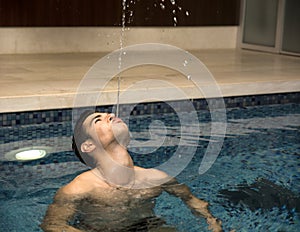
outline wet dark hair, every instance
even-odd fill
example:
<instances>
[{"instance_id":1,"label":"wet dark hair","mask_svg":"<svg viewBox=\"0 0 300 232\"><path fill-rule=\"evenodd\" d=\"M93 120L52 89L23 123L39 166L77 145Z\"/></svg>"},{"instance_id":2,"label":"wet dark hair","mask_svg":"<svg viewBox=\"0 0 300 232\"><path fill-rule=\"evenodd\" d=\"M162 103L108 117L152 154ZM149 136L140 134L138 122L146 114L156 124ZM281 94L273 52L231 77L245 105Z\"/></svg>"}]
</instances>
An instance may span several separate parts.
<instances>
[{"instance_id":1,"label":"wet dark hair","mask_svg":"<svg viewBox=\"0 0 300 232\"><path fill-rule=\"evenodd\" d=\"M86 141L90 136L88 135L86 131L83 127L83 124L87 117L92 114L96 112L91 110L85 110L80 116L75 125L72 140L72 148L75 154L82 163L87 164L81 156L87 153L82 152L80 148L82 143Z\"/></svg>"}]
</instances>

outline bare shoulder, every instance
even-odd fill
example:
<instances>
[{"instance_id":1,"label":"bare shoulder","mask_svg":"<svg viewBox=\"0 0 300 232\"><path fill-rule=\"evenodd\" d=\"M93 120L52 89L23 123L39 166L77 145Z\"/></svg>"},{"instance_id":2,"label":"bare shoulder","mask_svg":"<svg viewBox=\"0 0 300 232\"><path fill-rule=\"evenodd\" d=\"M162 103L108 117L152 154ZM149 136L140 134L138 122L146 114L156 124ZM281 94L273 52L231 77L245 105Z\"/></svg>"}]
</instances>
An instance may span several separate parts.
<instances>
[{"instance_id":1,"label":"bare shoulder","mask_svg":"<svg viewBox=\"0 0 300 232\"><path fill-rule=\"evenodd\" d=\"M148 169L148 171L152 178L157 179L163 179L170 178L170 176L166 173L162 171L157 169L151 168L152 169Z\"/></svg>"},{"instance_id":2,"label":"bare shoulder","mask_svg":"<svg viewBox=\"0 0 300 232\"><path fill-rule=\"evenodd\" d=\"M88 193L92 191L98 186L99 186L99 180L96 180L94 175L93 175L91 171L87 171L79 175L75 178L69 183L60 189L60 193L70 195L76 195Z\"/></svg>"},{"instance_id":3,"label":"bare shoulder","mask_svg":"<svg viewBox=\"0 0 300 232\"><path fill-rule=\"evenodd\" d=\"M138 173L141 178L147 181L157 181L168 180L172 178L166 173L160 170L152 168L143 168L135 166L135 169L137 173Z\"/></svg>"}]
</instances>

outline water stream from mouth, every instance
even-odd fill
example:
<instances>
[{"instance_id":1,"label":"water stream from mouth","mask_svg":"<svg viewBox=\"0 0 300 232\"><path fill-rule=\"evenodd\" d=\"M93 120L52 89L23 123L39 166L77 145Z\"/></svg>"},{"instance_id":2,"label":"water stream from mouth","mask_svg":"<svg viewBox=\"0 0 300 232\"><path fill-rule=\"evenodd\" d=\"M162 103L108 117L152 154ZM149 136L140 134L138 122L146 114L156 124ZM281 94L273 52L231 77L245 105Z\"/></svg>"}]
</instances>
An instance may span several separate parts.
<instances>
[{"instance_id":1,"label":"water stream from mouth","mask_svg":"<svg viewBox=\"0 0 300 232\"><path fill-rule=\"evenodd\" d=\"M118 69L121 70L122 66L122 56L126 54L123 52L124 44L124 38L126 23L126 0L122 0L122 17L121 26L122 26L120 34L120 51L118 61L119 59L119 64ZM117 102L116 111L115 113L118 118L119 116L119 108L120 94L121 76L119 73L117 80Z\"/></svg>"},{"instance_id":2,"label":"water stream from mouth","mask_svg":"<svg viewBox=\"0 0 300 232\"><path fill-rule=\"evenodd\" d=\"M122 67L122 59L126 54L127 53L123 51L124 46L124 42L126 27L126 19L129 23L132 21L134 12L131 9L129 16L129 18L126 18L126 14L131 4L135 5L135 0L122 0L122 12L121 25L120 38L119 42L120 46L119 58L118 59L119 63L118 67L119 71L121 71ZM178 6L176 0L169 0L170 2L170 10L172 10L172 14L173 26L176 27L178 23L177 17L177 13L183 10L181 6ZM122 80L120 72L117 76L117 100L115 114L118 118L120 113L119 111L120 99L121 84ZM166 0L162 0L159 4L162 10L165 10L166 6ZM185 15L189 17L189 11L185 11ZM187 62L182 65L187 66ZM192 79L190 78L192 77L188 76L188 80ZM154 7L158 6L155 2Z\"/></svg>"}]
</instances>

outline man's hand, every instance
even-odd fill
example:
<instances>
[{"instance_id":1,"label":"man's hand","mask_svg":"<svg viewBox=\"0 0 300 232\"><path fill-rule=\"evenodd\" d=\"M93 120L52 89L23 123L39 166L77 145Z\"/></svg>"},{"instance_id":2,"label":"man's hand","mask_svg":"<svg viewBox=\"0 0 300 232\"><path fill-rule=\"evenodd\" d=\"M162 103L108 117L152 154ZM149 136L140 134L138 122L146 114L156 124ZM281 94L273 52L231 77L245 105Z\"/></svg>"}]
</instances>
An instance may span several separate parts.
<instances>
[{"instance_id":1,"label":"man's hand","mask_svg":"<svg viewBox=\"0 0 300 232\"><path fill-rule=\"evenodd\" d=\"M213 217L208 217L207 220L207 224L208 222L209 226L208 228L214 232L221 232L223 231L221 226L222 224L222 222L220 220Z\"/></svg>"},{"instance_id":2,"label":"man's hand","mask_svg":"<svg viewBox=\"0 0 300 232\"><path fill-rule=\"evenodd\" d=\"M192 194L187 186L183 184L179 184L175 179L173 179L167 183L166 182L163 186L164 190L171 194L181 198L192 211L194 213L200 216L205 218L209 226L209 229L213 231L214 232L219 232L223 231L221 225L222 225L221 221L215 218L210 212L208 208L209 204L206 202L196 197Z\"/></svg>"},{"instance_id":3,"label":"man's hand","mask_svg":"<svg viewBox=\"0 0 300 232\"><path fill-rule=\"evenodd\" d=\"M208 228L214 232L219 232L223 231L221 226L222 224L222 222L218 219L217 219L209 212L208 208L209 204L208 203L193 196L192 196L190 200L187 203L193 211L200 214L202 217L206 218L206 220L209 226Z\"/></svg>"}]
</instances>

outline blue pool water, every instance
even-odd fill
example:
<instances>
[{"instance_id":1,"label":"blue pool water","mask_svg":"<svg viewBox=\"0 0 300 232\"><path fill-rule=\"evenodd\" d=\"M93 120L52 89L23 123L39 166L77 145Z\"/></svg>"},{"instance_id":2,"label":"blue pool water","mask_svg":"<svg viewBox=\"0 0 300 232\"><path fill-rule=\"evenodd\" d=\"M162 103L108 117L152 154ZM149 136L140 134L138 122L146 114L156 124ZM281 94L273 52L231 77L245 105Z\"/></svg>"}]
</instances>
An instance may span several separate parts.
<instances>
[{"instance_id":1,"label":"blue pool water","mask_svg":"<svg viewBox=\"0 0 300 232\"><path fill-rule=\"evenodd\" d=\"M198 175L198 170L210 137L210 113L204 110L198 112L201 132L196 154L190 163L177 177L179 181L187 184L196 196L209 202L212 213L222 220L225 231L233 229L237 231L299 231L300 225L299 212L292 208L288 208L284 203L279 206L274 203L274 207L252 209L246 204L242 202L235 204L219 192L225 189L235 191L240 186L250 185L259 179L263 178L282 188L278 194L293 193L299 197L300 189L300 104L285 104L279 105L259 106L227 109L227 132L221 152L213 166L203 175ZM41 231L39 225L58 188L67 183L80 173L87 169L74 156L70 150L71 122L49 123L1 128L1 136L0 151L2 159L0 163L0 227L2 232L11 231ZM167 130L167 138L160 148L155 150L151 147L136 147L132 143L129 149L136 164L145 167L154 167L166 161L176 151L180 127L178 117L174 114L138 115L129 117L129 125L133 138L139 141L146 141L150 138L149 125L154 121L160 120L159 124L152 124L151 133L159 136L162 131L162 122L164 134ZM165 193L158 198L155 213L166 219L167 223L185 232L208 231L204 219L195 217L190 211L179 199ZM10 150L33 145L51 146L55 148L51 154L42 160L27 162L4 161L4 154ZM190 133L189 139L197 139L197 135ZM152 152L146 155L147 151Z\"/></svg>"}]
</instances>

